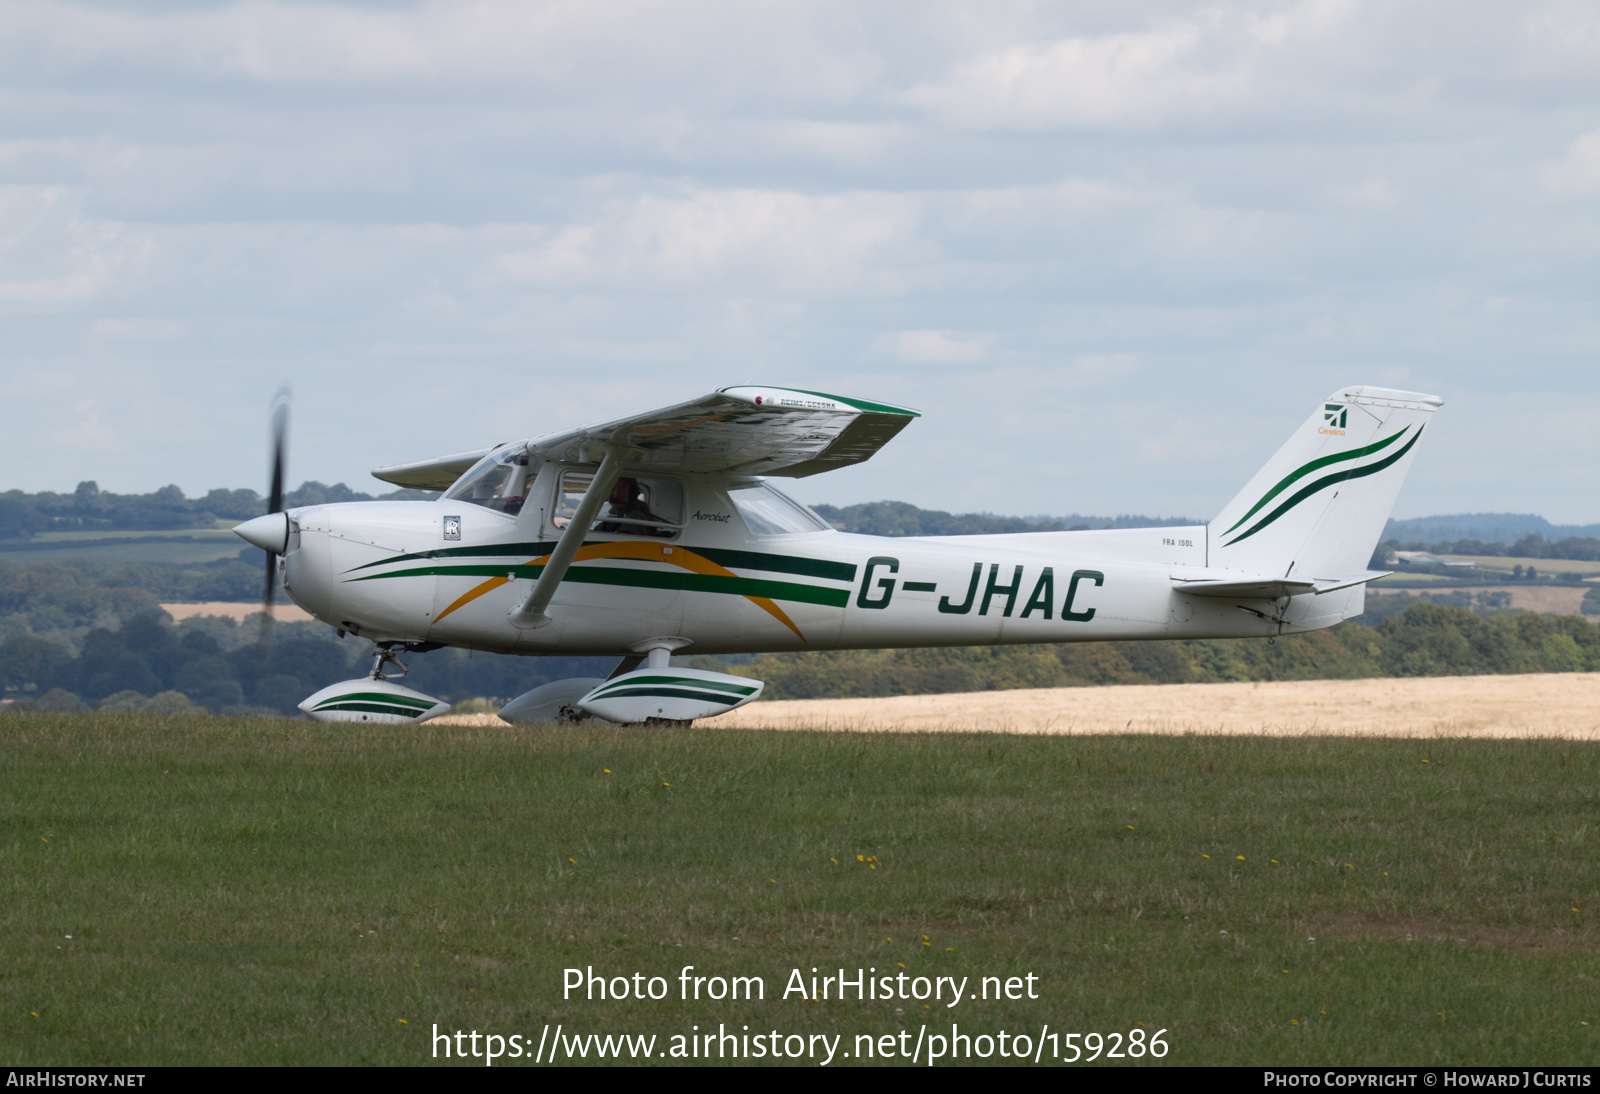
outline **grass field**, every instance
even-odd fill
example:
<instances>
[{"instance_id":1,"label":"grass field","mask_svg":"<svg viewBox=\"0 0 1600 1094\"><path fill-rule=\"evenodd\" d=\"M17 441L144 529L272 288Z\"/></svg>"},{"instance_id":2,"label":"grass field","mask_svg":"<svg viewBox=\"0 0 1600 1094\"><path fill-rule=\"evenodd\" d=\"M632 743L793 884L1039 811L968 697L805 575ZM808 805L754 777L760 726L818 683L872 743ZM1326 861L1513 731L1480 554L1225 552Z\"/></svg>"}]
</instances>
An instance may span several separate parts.
<instances>
[{"instance_id":1,"label":"grass field","mask_svg":"<svg viewBox=\"0 0 1600 1094\"><path fill-rule=\"evenodd\" d=\"M39 533L20 546L13 543L0 545L0 558L26 565L49 563L118 563L141 562L196 565L237 557L242 543L230 530L236 521L218 521L216 528L157 530L106 530Z\"/></svg>"},{"instance_id":2,"label":"grass field","mask_svg":"<svg viewBox=\"0 0 1600 1094\"><path fill-rule=\"evenodd\" d=\"M1168 1063L1593 1063L1600 1055L1600 888L1595 859L1600 750L1584 741L841 733L516 727L357 728L278 720L7 715L0 720L0 1056L4 1064L429 1063L431 1026L537 1036L545 1021L575 1032L686 1034L692 1025L803 1033L880 1034L957 1020L965 1032L1167 1029ZM1038 1000L936 1004L781 1000L790 968L901 967L913 975L1038 976ZM609 975L698 973L765 976L765 1002L563 1002L562 969L591 965Z\"/></svg>"},{"instance_id":3,"label":"grass field","mask_svg":"<svg viewBox=\"0 0 1600 1094\"><path fill-rule=\"evenodd\" d=\"M1585 595L1590 589L1579 586L1538 585L1489 585L1464 583L1436 592L1458 592L1468 594L1491 592L1510 594L1510 609L1562 615L1584 614L1582 608ZM1394 593L1374 594L1376 599ZM1412 590L1412 596L1427 590Z\"/></svg>"},{"instance_id":4,"label":"grass field","mask_svg":"<svg viewBox=\"0 0 1600 1094\"><path fill-rule=\"evenodd\" d=\"M1575 572L1584 575L1586 579L1600 574L1600 561L1491 556L1447 555L1442 557L1453 560L1470 562L1489 572L1502 573L1508 577L1516 566L1533 567L1541 574L1546 576L1566 572Z\"/></svg>"}]
</instances>

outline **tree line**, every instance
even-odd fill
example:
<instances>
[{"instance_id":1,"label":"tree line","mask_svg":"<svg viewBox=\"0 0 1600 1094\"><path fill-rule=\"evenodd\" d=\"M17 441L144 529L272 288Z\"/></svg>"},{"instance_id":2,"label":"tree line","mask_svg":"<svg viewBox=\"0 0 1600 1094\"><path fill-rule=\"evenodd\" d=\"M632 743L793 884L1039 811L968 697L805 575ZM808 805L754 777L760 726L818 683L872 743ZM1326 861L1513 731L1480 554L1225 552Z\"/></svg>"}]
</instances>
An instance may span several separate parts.
<instances>
[{"instance_id":1,"label":"tree line","mask_svg":"<svg viewBox=\"0 0 1600 1094\"><path fill-rule=\"evenodd\" d=\"M1392 539L1382 545L1390 550L1416 550L1441 555L1501 557L1582 561L1600 561L1600 538L1571 536L1551 541L1538 534L1529 534L1510 544L1469 539L1445 540L1431 543L1419 542L1402 542Z\"/></svg>"},{"instance_id":2,"label":"tree line","mask_svg":"<svg viewBox=\"0 0 1600 1094\"><path fill-rule=\"evenodd\" d=\"M158 594L132 584L109 584L76 567L53 564L23 566L0 561L0 686L15 705L35 705L48 694L55 693L48 703L71 709L111 702L114 709L161 697L156 710L191 705L214 710L264 710L292 714L298 702L328 684L361 675L371 666L372 644L356 639L338 640L331 629L320 623L273 624L271 640L264 643L256 620L242 624L216 617L191 618L176 624L161 610ZM604 659L499 657L459 650L440 650L408 657L407 685L452 699L483 697L509 699L550 679L608 674L615 662ZM234 561L217 570L246 569L252 598L260 595L261 570ZM136 570L182 574L178 567L128 565L121 576Z\"/></svg>"},{"instance_id":3,"label":"tree line","mask_svg":"<svg viewBox=\"0 0 1600 1094\"><path fill-rule=\"evenodd\" d=\"M219 520L246 520L265 511L265 499L254 490L218 488L191 500L174 484L146 494L120 494L101 490L93 480L79 483L72 493L8 491L0 494L0 540L24 539L46 531L160 531L215 527ZM1167 518L1140 515L1036 517L1007 517L984 513L954 514L897 501L881 501L847 506L815 505L816 511L838 529L855 533L888 536L929 536L1194 525L1205 522L1185 517ZM1600 561L1600 538L1572 536L1550 541L1535 532L1509 544L1471 539L1407 542L1391 539L1383 545L1390 550L1421 550L1442 554ZM436 493L404 489L376 495L355 491L343 483L328 485L310 479L286 495L287 506L374 500L433 499Z\"/></svg>"},{"instance_id":4,"label":"tree line","mask_svg":"<svg viewBox=\"0 0 1600 1094\"><path fill-rule=\"evenodd\" d=\"M744 664L727 664L710 657L690 658L686 663L765 680L765 699L865 697L1048 687L1507 674L1600 671L1600 628L1578 616L1550 617L1530 612L1482 614L1422 598L1384 597L1406 606L1373 627L1353 620L1326 630L1283 637L1271 644L1261 639L1201 640L764 654Z\"/></svg>"},{"instance_id":5,"label":"tree line","mask_svg":"<svg viewBox=\"0 0 1600 1094\"><path fill-rule=\"evenodd\" d=\"M0 494L0 540L24 539L46 531L158 531L216 527L218 520L244 520L264 513L266 499L251 489L214 489L202 497L190 499L174 484L147 494L118 494L100 489L95 481L80 482L72 493L41 492L30 494L14 489ZM378 500L429 499L438 495L424 491L400 490L378 496L354 491L341 482L331 486L309 480L285 496L288 507L336 502Z\"/></svg>"},{"instance_id":6,"label":"tree line","mask_svg":"<svg viewBox=\"0 0 1600 1094\"><path fill-rule=\"evenodd\" d=\"M881 501L840 507L824 504L811 507L837 529L852 533L893 537L962 535L1097 529L1180 526L1204 523L1184 518L1152 518L1141 515L1122 515L1114 518L1074 515L1062 517L1007 517L984 513L953 514L945 511L922 509L909 503L894 501Z\"/></svg>"},{"instance_id":7,"label":"tree line","mask_svg":"<svg viewBox=\"0 0 1600 1094\"><path fill-rule=\"evenodd\" d=\"M198 618L175 624L163 613L151 611L115 626L89 629L79 649L59 640L32 634L15 634L0 643L0 682L8 708L69 711L93 709L170 712L199 709L228 714L294 714L299 702L328 684L365 675L372 665L372 644L355 638L340 639L319 623L275 624L265 633L251 620L242 625L226 619ZM451 649L407 656L406 685L453 701L488 696L495 706L549 680L577 676L606 676L616 659L496 656Z\"/></svg>"},{"instance_id":8,"label":"tree line","mask_svg":"<svg viewBox=\"0 0 1600 1094\"><path fill-rule=\"evenodd\" d=\"M1270 643L1260 639L1207 640L765 654L737 663L709 657L690 657L682 663L765 680L768 699L859 697L1047 687L1600 671L1600 628L1579 617L1548 617L1529 612L1482 614L1420 598L1386 597L1410 603L1375 626L1355 622ZM36 634L15 632L0 645L0 685L11 709L210 710L223 713L293 713L301 700L327 684L362 675L371 665L372 645L353 638L340 641L319 624L276 624L268 638L252 624L205 617L174 624L158 610L88 630L78 644ZM614 665L608 658L537 658L438 650L408 656L408 686L454 701L483 696L495 706L544 682L576 676L604 677Z\"/></svg>"}]
</instances>

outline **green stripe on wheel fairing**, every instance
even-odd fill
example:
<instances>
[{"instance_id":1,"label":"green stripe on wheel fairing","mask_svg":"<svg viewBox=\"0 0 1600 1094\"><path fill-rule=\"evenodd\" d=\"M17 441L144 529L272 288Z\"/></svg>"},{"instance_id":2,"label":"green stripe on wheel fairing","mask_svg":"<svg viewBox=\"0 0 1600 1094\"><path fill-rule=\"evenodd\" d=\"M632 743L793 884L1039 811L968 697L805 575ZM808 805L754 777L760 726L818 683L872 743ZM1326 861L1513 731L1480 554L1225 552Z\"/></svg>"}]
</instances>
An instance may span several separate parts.
<instances>
[{"instance_id":1,"label":"green stripe on wheel fairing","mask_svg":"<svg viewBox=\"0 0 1600 1094\"><path fill-rule=\"evenodd\" d=\"M1249 520L1252 516L1286 488L1310 473L1335 463L1357 459L1380 451L1396 441L1410 429L1408 425L1399 432L1373 444L1343 453L1338 453L1312 460L1292 472L1273 487L1242 517L1223 534L1229 534Z\"/></svg>"},{"instance_id":2,"label":"green stripe on wheel fairing","mask_svg":"<svg viewBox=\"0 0 1600 1094\"><path fill-rule=\"evenodd\" d=\"M658 676L635 676L603 686L594 693L592 697L597 698L607 695L618 688L632 687L644 685L659 685L682 686L728 692L743 696L752 694L757 690L757 686L737 684L729 682L680 677L667 675Z\"/></svg>"},{"instance_id":3,"label":"green stripe on wheel fairing","mask_svg":"<svg viewBox=\"0 0 1600 1094\"><path fill-rule=\"evenodd\" d=\"M1327 476L1299 490L1262 520L1223 546L1230 546L1236 544L1264 529L1303 500L1325 488L1343 481L1366 477L1377 473L1391 466L1405 456L1423 434L1420 428L1407 444L1397 452L1376 463L1359 468L1353 468Z\"/></svg>"},{"instance_id":4,"label":"green stripe on wheel fairing","mask_svg":"<svg viewBox=\"0 0 1600 1094\"><path fill-rule=\"evenodd\" d=\"M696 700L728 706L734 706L746 696L732 696L695 690L663 687L641 687L639 688L626 688L595 696L586 701L605 700L628 697L665 698L679 698Z\"/></svg>"},{"instance_id":5,"label":"green stripe on wheel fairing","mask_svg":"<svg viewBox=\"0 0 1600 1094\"><path fill-rule=\"evenodd\" d=\"M396 705L361 702L338 702L330 704L321 704L314 709L318 712L337 711L354 711L370 713L392 714L413 717L425 712L426 708L419 710Z\"/></svg>"},{"instance_id":6,"label":"green stripe on wheel fairing","mask_svg":"<svg viewBox=\"0 0 1600 1094\"><path fill-rule=\"evenodd\" d=\"M379 692L377 693L348 693L330 697L318 704L314 709L320 710L328 707L332 704L356 701L368 701L412 708L419 711L429 709L436 704L433 701Z\"/></svg>"}]
</instances>

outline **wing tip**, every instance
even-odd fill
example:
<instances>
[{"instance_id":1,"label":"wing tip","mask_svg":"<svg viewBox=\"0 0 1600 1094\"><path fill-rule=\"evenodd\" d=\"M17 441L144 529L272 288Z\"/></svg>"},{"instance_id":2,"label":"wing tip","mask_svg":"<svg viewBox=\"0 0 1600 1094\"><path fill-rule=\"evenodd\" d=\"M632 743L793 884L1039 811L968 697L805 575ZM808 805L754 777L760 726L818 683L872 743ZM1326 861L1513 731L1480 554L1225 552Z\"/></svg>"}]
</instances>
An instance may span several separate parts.
<instances>
[{"instance_id":1,"label":"wing tip","mask_svg":"<svg viewBox=\"0 0 1600 1094\"><path fill-rule=\"evenodd\" d=\"M716 393L760 406L770 406L780 409L812 409L889 415L914 418L922 416L919 411L888 403L805 389L757 385L735 385L717 389Z\"/></svg>"}]
</instances>

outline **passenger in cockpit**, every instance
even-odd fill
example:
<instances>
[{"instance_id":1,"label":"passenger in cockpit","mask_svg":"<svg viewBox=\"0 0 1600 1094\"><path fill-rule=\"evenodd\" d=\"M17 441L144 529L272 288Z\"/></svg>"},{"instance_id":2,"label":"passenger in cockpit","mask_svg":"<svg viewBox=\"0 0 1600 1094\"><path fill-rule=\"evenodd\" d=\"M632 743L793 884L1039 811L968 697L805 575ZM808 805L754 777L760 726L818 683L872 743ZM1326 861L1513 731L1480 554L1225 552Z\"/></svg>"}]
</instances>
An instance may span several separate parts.
<instances>
[{"instance_id":1,"label":"passenger in cockpit","mask_svg":"<svg viewBox=\"0 0 1600 1094\"><path fill-rule=\"evenodd\" d=\"M635 478L623 477L617 480L608 499L604 516L608 518L623 518L660 524L665 522L648 508L645 489ZM672 533L671 529L651 525L625 524L620 520L610 519L596 525L595 530L599 532L617 534L663 536L670 537Z\"/></svg>"}]
</instances>

